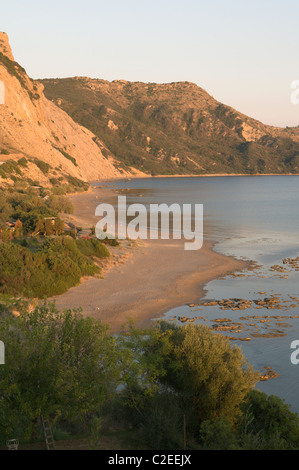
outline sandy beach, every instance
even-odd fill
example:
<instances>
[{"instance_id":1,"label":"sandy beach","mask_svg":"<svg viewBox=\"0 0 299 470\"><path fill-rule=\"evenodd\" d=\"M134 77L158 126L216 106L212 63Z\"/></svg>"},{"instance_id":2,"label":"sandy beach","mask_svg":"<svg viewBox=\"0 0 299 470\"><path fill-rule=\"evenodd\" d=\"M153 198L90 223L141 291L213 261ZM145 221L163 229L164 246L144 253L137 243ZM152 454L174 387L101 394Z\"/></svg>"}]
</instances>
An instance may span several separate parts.
<instances>
[{"instance_id":1,"label":"sandy beach","mask_svg":"<svg viewBox=\"0 0 299 470\"><path fill-rule=\"evenodd\" d=\"M159 318L172 308L189 303L197 302L203 297L205 284L216 278L232 272L246 268L247 263L214 252L212 242L205 241L202 249L198 251L184 251L184 240L148 240L134 242L124 241L117 247L111 249L111 258L103 269L101 278L91 278L83 280L79 286L72 288L66 293L55 298L57 307L62 309L67 308L82 308L84 315L91 316L109 324L113 332L119 331L128 320L133 319L138 327L150 325L152 319ZM84 228L90 227L96 223L97 219L94 215L96 205L103 201L107 202L114 195L113 190L106 188L94 189L89 192L71 196L75 209L74 215L66 216L66 220Z\"/></svg>"}]
</instances>

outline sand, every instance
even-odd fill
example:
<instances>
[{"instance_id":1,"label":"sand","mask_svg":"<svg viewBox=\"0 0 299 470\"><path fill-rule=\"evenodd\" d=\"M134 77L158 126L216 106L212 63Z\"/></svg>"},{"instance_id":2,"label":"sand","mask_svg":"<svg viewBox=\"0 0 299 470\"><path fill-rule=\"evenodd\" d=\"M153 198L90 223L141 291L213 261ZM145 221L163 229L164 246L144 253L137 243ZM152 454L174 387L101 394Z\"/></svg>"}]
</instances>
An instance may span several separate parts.
<instances>
[{"instance_id":1,"label":"sand","mask_svg":"<svg viewBox=\"0 0 299 470\"><path fill-rule=\"evenodd\" d=\"M57 307L62 309L67 308L83 308L83 314L99 319L104 323L108 323L112 331L116 332L132 318L138 327L150 326L152 319L159 318L172 308L199 301L203 297L205 284L214 279L237 270L246 269L247 263L213 252L213 242L205 241L202 249L198 251L184 251L184 240L149 240L134 242L122 241L120 247L111 249L112 259L107 263L102 272L103 278L93 278L85 279L79 286L72 288L66 293L55 298ZM92 226L97 220L94 216L95 206L102 201L108 202L113 193L110 189L94 189L88 193L72 196L72 201L75 207L75 214L67 217L67 221L75 223L83 228Z\"/></svg>"}]
</instances>

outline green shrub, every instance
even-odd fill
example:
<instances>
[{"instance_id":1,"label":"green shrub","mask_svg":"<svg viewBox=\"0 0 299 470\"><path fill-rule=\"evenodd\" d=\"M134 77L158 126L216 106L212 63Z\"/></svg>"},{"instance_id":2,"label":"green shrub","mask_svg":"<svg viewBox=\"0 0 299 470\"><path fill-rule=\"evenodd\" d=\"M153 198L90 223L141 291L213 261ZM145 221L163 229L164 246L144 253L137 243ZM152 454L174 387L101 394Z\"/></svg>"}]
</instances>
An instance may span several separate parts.
<instances>
[{"instance_id":1,"label":"green shrub","mask_svg":"<svg viewBox=\"0 0 299 470\"><path fill-rule=\"evenodd\" d=\"M57 213L73 214L74 210L74 207L72 203L69 198L62 196L56 195L52 195L54 196L51 196L47 199L46 204L49 208L53 210Z\"/></svg>"},{"instance_id":2,"label":"green shrub","mask_svg":"<svg viewBox=\"0 0 299 470\"><path fill-rule=\"evenodd\" d=\"M78 239L80 240L76 240L76 244L81 253L82 253L86 256L94 256L98 258L105 258L110 257L110 253L106 247L99 240L95 239Z\"/></svg>"},{"instance_id":3,"label":"green shrub","mask_svg":"<svg viewBox=\"0 0 299 470\"><path fill-rule=\"evenodd\" d=\"M68 310L63 312L56 311L54 304L46 304L37 306L28 312L28 305L19 305L20 316L7 315L0 317L0 337L5 343L7 356L14 359L7 361L6 367L0 367L0 417L1 421L0 432L0 446L4 447L7 439L17 437L21 442L43 440L43 435L40 423L41 414L53 428L54 438L59 439L69 437L66 433L62 434L57 426L59 417L61 423L76 421L85 423L99 412L116 392L116 388L119 382L118 357L116 341L101 323L90 318L85 318L77 311Z\"/></svg>"},{"instance_id":4,"label":"green shrub","mask_svg":"<svg viewBox=\"0 0 299 470\"><path fill-rule=\"evenodd\" d=\"M183 412L179 405L178 400L175 396L169 393L165 393L161 394L158 394L149 400L148 407L143 412L144 417L141 424L141 435L142 443L155 450L167 450L182 449L183 441Z\"/></svg>"},{"instance_id":5,"label":"green shrub","mask_svg":"<svg viewBox=\"0 0 299 470\"><path fill-rule=\"evenodd\" d=\"M52 194L55 195L64 195L71 192L72 191L68 191L68 188L64 185L60 185L62 186L55 185L57 184L57 180L55 180L54 185L51 189Z\"/></svg>"},{"instance_id":6,"label":"green shrub","mask_svg":"<svg viewBox=\"0 0 299 470\"><path fill-rule=\"evenodd\" d=\"M78 165L75 158L73 157L63 150L57 147L54 148L59 151L64 157L70 161L77 167Z\"/></svg>"},{"instance_id":7,"label":"green shrub","mask_svg":"<svg viewBox=\"0 0 299 470\"><path fill-rule=\"evenodd\" d=\"M29 297L40 297L58 295L66 292L69 288L78 284L82 276L92 276L100 272L99 267L94 264L88 257L91 250L88 251L88 256L82 253L77 245L77 241L69 237L59 237L55 239L47 239L38 243L34 246L25 247L24 244L12 243L0 243L0 292L5 294L22 295ZM110 255L104 246L101 247L96 244L92 254L102 258Z\"/></svg>"},{"instance_id":8,"label":"green shrub","mask_svg":"<svg viewBox=\"0 0 299 470\"><path fill-rule=\"evenodd\" d=\"M297 413L293 413L288 405L279 397L273 395L269 395L257 390L252 390L248 395L246 402L242 406L243 415L246 420L246 432L244 438L243 447L249 447L254 443L255 447L262 449L299 449L299 417Z\"/></svg>"},{"instance_id":9,"label":"green shrub","mask_svg":"<svg viewBox=\"0 0 299 470\"><path fill-rule=\"evenodd\" d=\"M33 162L42 172L42 173L46 175L48 174L51 167L48 163L45 162L38 159L34 159Z\"/></svg>"},{"instance_id":10,"label":"green shrub","mask_svg":"<svg viewBox=\"0 0 299 470\"><path fill-rule=\"evenodd\" d=\"M10 176L11 176L11 174L15 173L19 175L22 175L22 173L18 165L18 162L11 160L9 160L7 161L1 165L1 171Z\"/></svg>"},{"instance_id":11,"label":"green shrub","mask_svg":"<svg viewBox=\"0 0 299 470\"><path fill-rule=\"evenodd\" d=\"M19 159L17 163L21 166L25 168L26 168L28 163L27 159L23 157L24 158Z\"/></svg>"},{"instance_id":12,"label":"green shrub","mask_svg":"<svg viewBox=\"0 0 299 470\"><path fill-rule=\"evenodd\" d=\"M69 175L68 174L67 179L69 183L74 189L78 190L87 191L89 188L89 184L75 177Z\"/></svg>"},{"instance_id":13,"label":"green shrub","mask_svg":"<svg viewBox=\"0 0 299 470\"><path fill-rule=\"evenodd\" d=\"M206 421L201 424L200 431L200 440L202 447L206 450L236 450L238 447L238 439L236 433L233 429L231 421L225 417L219 417L214 420Z\"/></svg>"}]
</instances>

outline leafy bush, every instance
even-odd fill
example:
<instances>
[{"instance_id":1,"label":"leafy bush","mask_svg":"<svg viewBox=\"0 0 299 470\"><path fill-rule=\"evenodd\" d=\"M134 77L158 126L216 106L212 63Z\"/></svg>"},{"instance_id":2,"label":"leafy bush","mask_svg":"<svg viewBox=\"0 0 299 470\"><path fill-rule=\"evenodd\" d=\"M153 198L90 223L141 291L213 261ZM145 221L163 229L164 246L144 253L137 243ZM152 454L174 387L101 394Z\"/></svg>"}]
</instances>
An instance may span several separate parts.
<instances>
[{"instance_id":1,"label":"leafy bush","mask_svg":"<svg viewBox=\"0 0 299 470\"><path fill-rule=\"evenodd\" d=\"M99 267L92 262L78 247L76 241L69 237L59 237L55 239L47 239L41 242L36 242L35 246L31 246L27 247L17 243L6 243L4 242L0 244L0 292L8 294L19 295L23 295L27 297L39 297L59 295L65 292L71 287L79 284L80 280L82 276L92 276L100 272ZM93 253L96 256L103 258L110 254L105 247L95 246ZM87 249L84 243L83 250Z\"/></svg>"},{"instance_id":2,"label":"leafy bush","mask_svg":"<svg viewBox=\"0 0 299 470\"><path fill-rule=\"evenodd\" d=\"M46 175L48 174L51 167L48 163L45 162L38 159L34 159L33 162L42 172L42 173Z\"/></svg>"},{"instance_id":3,"label":"leafy bush","mask_svg":"<svg viewBox=\"0 0 299 470\"><path fill-rule=\"evenodd\" d=\"M54 196L51 196L47 199L46 204L49 208L53 210L57 213L73 214L74 210L74 209L73 205L69 198L57 195L52 195Z\"/></svg>"},{"instance_id":4,"label":"leafy bush","mask_svg":"<svg viewBox=\"0 0 299 470\"><path fill-rule=\"evenodd\" d=\"M18 162L12 160L8 160L1 165L1 172L4 173L7 177L7 175L11 177L12 174L14 173L20 175L22 175L22 173L19 167Z\"/></svg>"},{"instance_id":5,"label":"leafy bush","mask_svg":"<svg viewBox=\"0 0 299 470\"><path fill-rule=\"evenodd\" d=\"M23 157L24 158L19 159L17 163L19 163L17 164L23 167L26 168L28 163L27 159Z\"/></svg>"},{"instance_id":6,"label":"leafy bush","mask_svg":"<svg viewBox=\"0 0 299 470\"><path fill-rule=\"evenodd\" d=\"M143 412L144 417L141 424L141 436L142 442L149 446L151 449L158 450L167 450L182 449L183 439L183 412L179 405L178 399L172 394L168 393L161 393L150 399L147 407Z\"/></svg>"},{"instance_id":7,"label":"leafy bush","mask_svg":"<svg viewBox=\"0 0 299 470\"><path fill-rule=\"evenodd\" d=\"M246 435L243 444L244 447L250 447L253 443L255 447L263 449L299 449L299 417L297 413L293 413L288 405L279 397L273 395L269 395L257 390L252 390L249 394L246 401L242 406L243 415L246 417Z\"/></svg>"},{"instance_id":8,"label":"leafy bush","mask_svg":"<svg viewBox=\"0 0 299 470\"><path fill-rule=\"evenodd\" d=\"M103 243L96 239L78 239L80 240L76 240L76 244L81 253L85 255L86 256L94 256L98 258L105 258L110 257L110 253Z\"/></svg>"},{"instance_id":9,"label":"leafy bush","mask_svg":"<svg viewBox=\"0 0 299 470\"><path fill-rule=\"evenodd\" d=\"M214 420L206 421L201 424L200 431L200 441L203 449L208 450L235 450L239 447L237 434L233 429L231 421L225 417L219 417Z\"/></svg>"},{"instance_id":10,"label":"leafy bush","mask_svg":"<svg viewBox=\"0 0 299 470\"><path fill-rule=\"evenodd\" d=\"M56 149L57 150L67 159L73 163L75 167L76 166L77 167L78 165L75 158L70 155L65 151L57 147L55 147Z\"/></svg>"},{"instance_id":11,"label":"leafy bush","mask_svg":"<svg viewBox=\"0 0 299 470\"><path fill-rule=\"evenodd\" d=\"M83 421L91 415L99 412L115 393L119 378L119 371L117 367L117 349L115 339L107 333L107 328L98 321L84 317L77 311L58 312L53 304L34 307L30 314L26 305L20 307L20 317L10 316L0 317L0 337L5 342L7 358L11 358L5 366L0 368L0 441L3 446L6 440L14 435L23 440L36 439L40 415L54 424L59 419L75 419Z\"/></svg>"},{"instance_id":12,"label":"leafy bush","mask_svg":"<svg viewBox=\"0 0 299 470\"><path fill-rule=\"evenodd\" d=\"M75 177L68 175L67 178L68 181L71 186L77 190L80 190L87 191L89 187L89 184Z\"/></svg>"}]
</instances>

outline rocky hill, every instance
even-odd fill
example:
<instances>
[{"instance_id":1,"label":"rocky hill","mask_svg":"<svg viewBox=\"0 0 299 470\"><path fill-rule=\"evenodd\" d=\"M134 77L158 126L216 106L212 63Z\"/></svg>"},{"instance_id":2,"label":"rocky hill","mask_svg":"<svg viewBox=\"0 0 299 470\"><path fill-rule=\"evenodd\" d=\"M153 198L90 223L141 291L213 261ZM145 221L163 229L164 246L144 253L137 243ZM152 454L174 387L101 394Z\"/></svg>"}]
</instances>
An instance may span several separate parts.
<instances>
[{"instance_id":1,"label":"rocky hill","mask_svg":"<svg viewBox=\"0 0 299 470\"><path fill-rule=\"evenodd\" d=\"M5 92L5 104L0 104L0 185L12 184L19 179L27 179L48 186L59 180L62 183L72 177L73 181L82 180L86 181L118 177L137 173L128 167L126 171L122 170L122 164L112 157L105 145L89 130L74 122L68 114L45 97L42 84L29 78L25 71L14 59L6 33L0 33L0 81L4 82Z\"/></svg>"},{"instance_id":2,"label":"rocky hill","mask_svg":"<svg viewBox=\"0 0 299 470\"><path fill-rule=\"evenodd\" d=\"M26 180L46 186L68 183L71 177L73 182L87 181L136 175L212 174L299 173L299 128L284 129L267 126L236 111L218 102L205 91L193 83L185 82L165 84L133 83L122 80L111 82L81 77L35 81L29 78L22 66L15 62L6 33L0 33L0 80L5 85L5 104L0 104L0 185L14 184L18 180Z\"/></svg>"},{"instance_id":3,"label":"rocky hill","mask_svg":"<svg viewBox=\"0 0 299 470\"><path fill-rule=\"evenodd\" d=\"M75 78L42 80L46 95L49 99L66 112L78 123L87 128L99 138L109 150L105 155L119 159L128 169L132 166L149 174L204 174L239 173L246 174L265 173L299 173L299 128L284 129L267 126L256 120L252 119L217 101L205 91L193 83L185 82L165 84L143 83L133 83L122 80L110 82L82 77Z\"/></svg>"}]
</instances>

